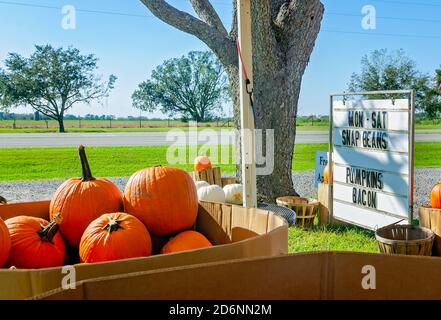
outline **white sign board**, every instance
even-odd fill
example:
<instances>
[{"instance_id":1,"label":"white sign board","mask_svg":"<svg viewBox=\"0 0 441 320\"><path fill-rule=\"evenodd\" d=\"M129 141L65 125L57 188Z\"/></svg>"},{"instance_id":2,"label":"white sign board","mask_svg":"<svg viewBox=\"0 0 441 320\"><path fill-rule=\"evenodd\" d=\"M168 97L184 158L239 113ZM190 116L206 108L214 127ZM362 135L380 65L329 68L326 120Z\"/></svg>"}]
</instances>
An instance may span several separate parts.
<instances>
[{"instance_id":1,"label":"white sign board","mask_svg":"<svg viewBox=\"0 0 441 320\"><path fill-rule=\"evenodd\" d=\"M324 178L323 174L325 168L328 163L328 152L318 151L316 151L316 159L315 172L314 185L316 189L318 188L318 184L324 182Z\"/></svg>"},{"instance_id":2,"label":"white sign board","mask_svg":"<svg viewBox=\"0 0 441 320\"><path fill-rule=\"evenodd\" d=\"M411 186L413 182L413 123L413 109L411 99L391 100L364 100L332 101L332 161L333 165L332 210L333 218L371 229L377 228L402 221L406 224L411 217L410 213L412 194Z\"/></svg>"}]
</instances>

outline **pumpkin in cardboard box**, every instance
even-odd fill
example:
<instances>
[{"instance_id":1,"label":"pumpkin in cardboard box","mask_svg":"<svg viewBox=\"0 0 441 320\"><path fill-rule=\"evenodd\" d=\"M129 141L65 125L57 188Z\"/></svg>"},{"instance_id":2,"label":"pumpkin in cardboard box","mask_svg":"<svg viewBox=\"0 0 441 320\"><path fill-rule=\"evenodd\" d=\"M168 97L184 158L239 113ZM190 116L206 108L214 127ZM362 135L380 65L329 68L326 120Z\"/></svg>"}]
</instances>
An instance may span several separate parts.
<instances>
[{"instance_id":1,"label":"pumpkin in cardboard box","mask_svg":"<svg viewBox=\"0 0 441 320\"><path fill-rule=\"evenodd\" d=\"M51 220L57 214L61 214L62 220L60 227L60 231L64 239L73 247L78 247L83 233L89 224L95 219L106 213L118 212L123 210L123 203L121 193L117 186L110 181L104 178L93 178L86 155L84 146L79 146L79 153L82 169L82 178L72 178L64 182L55 192L50 203L50 214Z\"/></svg>"},{"instance_id":2,"label":"pumpkin in cardboard box","mask_svg":"<svg viewBox=\"0 0 441 320\"><path fill-rule=\"evenodd\" d=\"M194 224L196 220L198 209L198 199L195 185L189 174L185 171L172 167L158 166L140 170L131 176L125 188L124 195L124 204L125 212L135 216L144 223L151 234L155 236L160 236L172 234L191 228Z\"/></svg>"},{"instance_id":3,"label":"pumpkin in cardboard box","mask_svg":"<svg viewBox=\"0 0 441 320\"><path fill-rule=\"evenodd\" d=\"M11 245L11 243L10 236L8 228L2 219L0 217L0 269L4 266L8 259L10 251Z\"/></svg>"},{"instance_id":4,"label":"pumpkin in cardboard box","mask_svg":"<svg viewBox=\"0 0 441 320\"><path fill-rule=\"evenodd\" d=\"M202 234L195 231L189 230L180 233L171 239L165 245L161 250L161 253L164 254L184 251L188 250L192 250L210 247L212 246L211 242Z\"/></svg>"},{"instance_id":5,"label":"pumpkin in cardboard box","mask_svg":"<svg viewBox=\"0 0 441 320\"><path fill-rule=\"evenodd\" d=\"M148 230L140 220L133 216L125 213L113 213L109 214L104 214L92 222L85 231L81 239L80 246L80 258L82 262L88 263L110 261L131 258L150 256L152 252L152 242Z\"/></svg>"},{"instance_id":6,"label":"pumpkin in cardboard box","mask_svg":"<svg viewBox=\"0 0 441 320\"><path fill-rule=\"evenodd\" d=\"M9 231L11 242L11 248L8 263L17 268L33 269L55 267L64 265L66 253L64 241L59 233L59 222L60 216L57 216L50 222L40 218L27 216L16 216L5 221Z\"/></svg>"}]
</instances>

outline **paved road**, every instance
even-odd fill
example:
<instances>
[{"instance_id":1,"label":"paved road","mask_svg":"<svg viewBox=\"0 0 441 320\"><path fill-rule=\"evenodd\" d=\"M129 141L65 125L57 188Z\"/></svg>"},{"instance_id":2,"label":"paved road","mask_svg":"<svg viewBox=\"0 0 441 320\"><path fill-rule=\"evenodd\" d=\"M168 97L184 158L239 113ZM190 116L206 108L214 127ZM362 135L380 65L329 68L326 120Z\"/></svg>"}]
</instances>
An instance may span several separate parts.
<instances>
[{"instance_id":1,"label":"paved road","mask_svg":"<svg viewBox=\"0 0 441 320\"><path fill-rule=\"evenodd\" d=\"M200 131L197 136L195 132L181 132L173 134L165 132L126 132L104 133L67 133L63 134L53 133L6 134L0 134L0 148L51 147L76 146L83 144L89 146L140 146L169 145L174 144L176 145L195 144L196 140L200 145L205 143L214 144L228 144L232 142L234 138L234 134L230 132L209 131L209 132ZM320 143L328 141L328 133L325 131L298 131L296 141L298 143ZM422 130L417 132L416 137L416 141L441 141L441 130Z\"/></svg>"}]
</instances>

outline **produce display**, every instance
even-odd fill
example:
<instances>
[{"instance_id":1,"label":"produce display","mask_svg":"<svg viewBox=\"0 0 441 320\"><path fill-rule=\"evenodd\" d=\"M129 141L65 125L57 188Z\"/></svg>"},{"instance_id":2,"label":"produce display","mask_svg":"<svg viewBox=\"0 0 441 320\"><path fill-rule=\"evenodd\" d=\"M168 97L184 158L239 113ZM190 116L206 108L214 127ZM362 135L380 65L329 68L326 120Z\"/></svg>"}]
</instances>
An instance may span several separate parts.
<instances>
[{"instance_id":1,"label":"produce display","mask_svg":"<svg viewBox=\"0 0 441 320\"><path fill-rule=\"evenodd\" d=\"M208 201L225 202L225 192L221 187L202 181L195 182L187 172L174 167L160 166L142 169L134 173L129 179L122 196L117 186L105 178L93 178L84 146L79 146L79 154L82 170L82 177L69 179L60 185L50 201L49 210L50 221L41 218L21 215L0 222L0 268L18 268L35 269L62 266L66 263L92 263L150 256L154 254L170 253L203 248L213 246L203 234L191 230L195 224L199 207L198 198ZM239 203L240 184L225 189L231 202ZM163 238L154 246L151 236ZM208 165L201 156L195 163ZM6 205L6 200L0 196L0 205Z\"/></svg>"},{"instance_id":2,"label":"produce display","mask_svg":"<svg viewBox=\"0 0 441 320\"><path fill-rule=\"evenodd\" d=\"M0 217L0 269L4 266L8 259L10 251L11 245L11 243L10 236L8 228L2 219Z\"/></svg>"},{"instance_id":3,"label":"produce display","mask_svg":"<svg viewBox=\"0 0 441 320\"><path fill-rule=\"evenodd\" d=\"M230 184L224 186L223 190L225 194L225 201L232 204L241 205L243 204L243 185L241 184Z\"/></svg>"},{"instance_id":4,"label":"produce display","mask_svg":"<svg viewBox=\"0 0 441 320\"><path fill-rule=\"evenodd\" d=\"M161 249L161 253L165 254L170 253L178 252L187 250L191 250L209 247L213 246L208 239L202 234L198 232L194 231L185 231L180 233L174 237Z\"/></svg>"},{"instance_id":5,"label":"produce display","mask_svg":"<svg viewBox=\"0 0 441 320\"><path fill-rule=\"evenodd\" d=\"M327 164L324 169L323 175L324 179L324 183L327 184L329 183L329 168Z\"/></svg>"},{"instance_id":6,"label":"produce display","mask_svg":"<svg viewBox=\"0 0 441 320\"><path fill-rule=\"evenodd\" d=\"M196 189L198 190L203 187L209 186L210 184L208 182L204 181L195 181Z\"/></svg>"},{"instance_id":7,"label":"produce display","mask_svg":"<svg viewBox=\"0 0 441 320\"><path fill-rule=\"evenodd\" d=\"M59 215L50 222L40 218L25 216L16 216L5 221L9 231L11 242L11 248L9 258L9 264L17 268L24 268L28 269L52 267L63 266L66 253L64 240L59 233L59 223L58 225Z\"/></svg>"},{"instance_id":8,"label":"produce display","mask_svg":"<svg viewBox=\"0 0 441 320\"><path fill-rule=\"evenodd\" d=\"M216 185L210 185L208 186L202 187L197 190L197 195L200 201L223 202L225 202L225 195L224 191L220 186Z\"/></svg>"},{"instance_id":9,"label":"produce display","mask_svg":"<svg viewBox=\"0 0 441 320\"><path fill-rule=\"evenodd\" d=\"M212 168L212 164L210 160L207 156L199 156L195 158L194 163L194 170L198 172L200 172L206 169L210 169Z\"/></svg>"},{"instance_id":10,"label":"produce display","mask_svg":"<svg viewBox=\"0 0 441 320\"><path fill-rule=\"evenodd\" d=\"M61 214L62 218L62 222L60 226L60 231L66 241L73 247L78 247L80 242L81 237L84 231L91 222L105 213L109 213L123 211L123 201L118 187L110 181L104 178L93 178L86 155L84 146L79 146L79 155L83 173L81 178L72 178L64 182L56 191L52 198L50 205L50 218L52 219L55 214Z\"/></svg>"},{"instance_id":11,"label":"produce display","mask_svg":"<svg viewBox=\"0 0 441 320\"><path fill-rule=\"evenodd\" d=\"M194 224L196 220L198 209L198 200L196 187L191 177L187 172L177 168L158 166L141 170L133 174L129 179L124 191L124 206L125 212L133 215L139 219L144 223L151 234L155 236L160 236L172 234L191 228Z\"/></svg>"},{"instance_id":12,"label":"produce display","mask_svg":"<svg viewBox=\"0 0 441 320\"><path fill-rule=\"evenodd\" d=\"M441 183L437 184L432 188L430 195L430 204L432 208L434 208L441 209Z\"/></svg>"},{"instance_id":13,"label":"produce display","mask_svg":"<svg viewBox=\"0 0 441 320\"><path fill-rule=\"evenodd\" d=\"M82 236L79 249L81 261L89 263L109 261L130 258L150 256L152 252L152 245L150 236L148 230L140 220L133 216L125 213L113 213L109 214L104 214L92 222L87 228Z\"/></svg>"}]
</instances>

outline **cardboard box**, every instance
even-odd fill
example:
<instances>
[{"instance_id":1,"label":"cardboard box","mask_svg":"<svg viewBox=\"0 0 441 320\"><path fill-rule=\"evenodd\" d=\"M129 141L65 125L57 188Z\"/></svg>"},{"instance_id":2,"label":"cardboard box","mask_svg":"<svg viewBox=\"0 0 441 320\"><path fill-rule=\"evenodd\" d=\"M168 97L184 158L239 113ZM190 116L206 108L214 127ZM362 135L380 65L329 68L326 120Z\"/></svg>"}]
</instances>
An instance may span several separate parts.
<instances>
[{"instance_id":1,"label":"cardboard box","mask_svg":"<svg viewBox=\"0 0 441 320\"><path fill-rule=\"evenodd\" d=\"M259 209L252 209L216 203L201 202L195 229L204 234L215 246L209 248L172 254L130 259L104 263L88 264L75 264L76 281L114 275L153 270L195 264L207 263L215 261L264 256L274 256L288 253L288 227L284 219L270 212ZM0 299L22 299L31 297L59 287L66 274L62 273L62 267L32 270L18 270L0 269ZM27 215L40 217L48 219L49 201L12 204L0 206L0 217L5 220L11 217L19 215ZM165 239L153 239L153 243L159 248Z\"/></svg>"},{"instance_id":2,"label":"cardboard box","mask_svg":"<svg viewBox=\"0 0 441 320\"><path fill-rule=\"evenodd\" d=\"M186 266L92 279L79 283L74 290L58 289L34 298L39 299L156 299L232 300L313 299L441 299L441 259L430 257L370 254L347 252L320 252L312 253L209 263L198 265Z\"/></svg>"}]
</instances>

